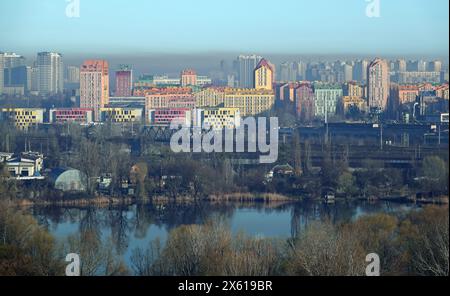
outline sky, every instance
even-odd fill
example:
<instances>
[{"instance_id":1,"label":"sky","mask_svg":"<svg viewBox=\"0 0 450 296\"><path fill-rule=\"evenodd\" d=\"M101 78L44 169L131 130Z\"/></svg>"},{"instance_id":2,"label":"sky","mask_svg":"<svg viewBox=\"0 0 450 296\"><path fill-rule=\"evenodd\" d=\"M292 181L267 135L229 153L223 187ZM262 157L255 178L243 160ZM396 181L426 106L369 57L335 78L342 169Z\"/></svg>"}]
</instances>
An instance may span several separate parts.
<instances>
[{"instance_id":1,"label":"sky","mask_svg":"<svg viewBox=\"0 0 450 296\"><path fill-rule=\"evenodd\" d=\"M329 55L336 54L399 55L448 56L449 44L449 0L225 0L12 0L1 0L0 12L0 51L11 51L26 55L34 55L39 51L54 51L69 55L90 55L95 58L104 55L138 56L149 54L171 54L175 55L237 53L280 54L292 55L301 54ZM370 1L380 1L380 16L370 18L365 14ZM72 4L79 1L79 17L68 18L65 9Z\"/></svg>"}]
</instances>

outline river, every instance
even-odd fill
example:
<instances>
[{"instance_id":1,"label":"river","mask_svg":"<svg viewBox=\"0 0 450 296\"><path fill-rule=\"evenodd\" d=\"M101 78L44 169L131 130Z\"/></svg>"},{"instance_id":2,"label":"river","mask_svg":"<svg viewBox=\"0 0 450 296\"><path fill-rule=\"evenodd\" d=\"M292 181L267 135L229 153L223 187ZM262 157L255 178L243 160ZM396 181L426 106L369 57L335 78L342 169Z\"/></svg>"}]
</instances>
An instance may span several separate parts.
<instances>
[{"instance_id":1,"label":"river","mask_svg":"<svg viewBox=\"0 0 450 296\"><path fill-rule=\"evenodd\" d=\"M69 235L78 233L84 229L93 229L99 232L102 240L111 239L115 249L129 267L132 251L137 248L145 248L154 240L158 238L163 244L170 230L182 225L201 224L211 219L223 219L234 234L242 231L249 235L254 236L286 239L297 235L311 222L328 220L333 223L348 222L364 215L379 213L387 213L395 215L404 215L410 211L420 209L418 205L396 203L381 201L374 202L360 201L339 201L334 204L327 204L320 202L310 202L255 204L226 203L170 204L163 205L143 204L127 206L116 206L107 208L87 207L80 208L70 207L44 206L34 206L28 210L59 242L64 242Z\"/></svg>"}]
</instances>

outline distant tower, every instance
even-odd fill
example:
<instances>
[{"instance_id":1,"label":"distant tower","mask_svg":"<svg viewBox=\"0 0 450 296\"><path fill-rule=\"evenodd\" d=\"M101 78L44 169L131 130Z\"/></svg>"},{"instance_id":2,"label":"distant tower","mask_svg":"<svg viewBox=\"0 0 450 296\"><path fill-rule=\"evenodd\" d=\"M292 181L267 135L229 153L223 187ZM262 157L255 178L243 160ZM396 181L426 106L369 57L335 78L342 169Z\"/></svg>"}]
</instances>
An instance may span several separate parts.
<instances>
[{"instance_id":1,"label":"distant tower","mask_svg":"<svg viewBox=\"0 0 450 296\"><path fill-rule=\"evenodd\" d=\"M390 78L389 67L387 61L377 58L373 61L372 61L368 67L367 73L368 83L367 87L368 95L368 104L371 111L381 112L386 111L389 94L390 86Z\"/></svg>"},{"instance_id":2,"label":"distant tower","mask_svg":"<svg viewBox=\"0 0 450 296\"><path fill-rule=\"evenodd\" d=\"M197 73L192 69L187 69L181 72L181 84L183 87L188 86L193 86L197 85Z\"/></svg>"},{"instance_id":3,"label":"distant tower","mask_svg":"<svg viewBox=\"0 0 450 296\"><path fill-rule=\"evenodd\" d=\"M397 62L397 68L398 72L406 72L407 68L407 64L405 60L403 59L399 59Z\"/></svg>"},{"instance_id":4,"label":"distant tower","mask_svg":"<svg viewBox=\"0 0 450 296\"><path fill-rule=\"evenodd\" d=\"M130 97L132 94L132 83L133 78L131 66L125 65L120 65L120 70L116 71L115 76L116 74L116 90L114 95L117 97Z\"/></svg>"},{"instance_id":5,"label":"distant tower","mask_svg":"<svg viewBox=\"0 0 450 296\"><path fill-rule=\"evenodd\" d=\"M280 65L280 77L279 81L284 82L292 82L296 81L298 72L298 67L295 67L294 69L294 63L284 62Z\"/></svg>"},{"instance_id":6,"label":"distant tower","mask_svg":"<svg viewBox=\"0 0 450 296\"><path fill-rule=\"evenodd\" d=\"M96 121L100 121L100 109L109 103L109 81L108 62L103 60L87 60L81 65L80 72L80 108L90 108L94 110L94 117Z\"/></svg>"},{"instance_id":7,"label":"distant tower","mask_svg":"<svg viewBox=\"0 0 450 296\"><path fill-rule=\"evenodd\" d=\"M237 60L235 66L236 66L239 78L239 88L252 88L254 85L254 71L258 64L262 58L261 56L253 55L248 56L240 55Z\"/></svg>"},{"instance_id":8,"label":"distant tower","mask_svg":"<svg viewBox=\"0 0 450 296\"><path fill-rule=\"evenodd\" d=\"M437 60L435 61L431 62L432 66L430 70L435 72L441 72L442 70L442 62Z\"/></svg>"},{"instance_id":9,"label":"distant tower","mask_svg":"<svg viewBox=\"0 0 450 296\"><path fill-rule=\"evenodd\" d=\"M361 82L366 82L367 80L367 73L368 61L366 60L361 60L356 62L353 68L353 79L358 81Z\"/></svg>"},{"instance_id":10,"label":"distant tower","mask_svg":"<svg viewBox=\"0 0 450 296\"><path fill-rule=\"evenodd\" d=\"M36 63L38 70L38 89L39 93L44 94L51 94L62 93L63 91L64 75L62 59L62 55L58 53L50 52L41 52L37 54L37 59Z\"/></svg>"},{"instance_id":11,"label":"distant tower","mask_svg":"<svg viewBox=\"0 0 450 296\"><path fill-rule=\"evenodd\" d=\"M420 72L425 72L427 69L427 62L422 60L419 60L417 63L417 70Z\"/></svg>"},{"instance_id":12,"label":"distant tower","mask_svg":"<svg viewBox=\"0 0 450 296\"><path fill-rule=\"evenodd\" d=\"M352 65L346 64L343 65L344 81L346 82L353 81L353 69Z\"/></svg>"},{"instance_id":13,"label":"distant tower","mask_svg":"<svg viewBox=\"0 0 450 296\"><path fill-rule=\"evenodd\" d=\"M254 88L257 89L264 89L271 90L273 89L274 77L274 68L266 59L262 59L259 63L254 70Z\"/></svg>"},{"instance_id":14,"label":"distant tower","mask_svg":"<svg viewBox=\"0 0 450 296\"><path fill-rule=\"evenodd\" d=\"M15 53L0 53L0 56L2 56L3 62L3 73L2 71L3 79L3 85L6 86L13 86L21 84L16 82L18 81L14 81L13 76L14 76L13 72L17 71L21 71L18 69L26 65L24 57Z\"/></svg>"},{"instance_id":15,"label":"distant tower","mask_svg":"<svg viewBox=\"0 0 450 296\"><path fill-rule=\"evenodd\" d=\"M80 71L79 67L73 66L68 66L67 69L67 82L70 83L79 83L80 75Z\"/></svg>"}]
</instances>

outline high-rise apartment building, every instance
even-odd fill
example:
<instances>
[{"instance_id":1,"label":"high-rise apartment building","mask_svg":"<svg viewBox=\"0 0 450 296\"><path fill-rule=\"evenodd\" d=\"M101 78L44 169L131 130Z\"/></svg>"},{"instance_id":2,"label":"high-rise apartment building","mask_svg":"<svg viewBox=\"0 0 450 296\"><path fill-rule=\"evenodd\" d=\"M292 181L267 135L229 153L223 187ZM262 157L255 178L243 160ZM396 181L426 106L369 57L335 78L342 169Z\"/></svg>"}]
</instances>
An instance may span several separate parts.
<instances>
[{"instance_id":1,"label":"high-rise apartment building","mask_svg":"<svg viewBox=\"0 0 450 296\"><path fill-rule=\"evenodd\" d=\"M360 60L356 62L354 67L353 70L353 79L358 81L361 82L366 82L367 80L367 70L368 64L369 64L367 60Z\"/></svg>"},{"instance_id":2,"label":"high-rise apartment building","mask_svg":"<svg viewBox=\"0 0 450 296\"><path fill-rule=\"evenodd\" d=\"M73 66L68 66L67 68L67 72L66 76L67 80L66 79L67 83L79 83L80 79L80 71L79 67Z\"/></svg>"},{"instance_id":3,"label":"high-rise apartment building","mask_svg":"<svg viewBox=\"0 0 450 296\"><path fill-rule=\"evenodd\" d=\"M197 73L192 69L187 69L183 71L182 70L180 79L181 81L181 85L182 87L189 86L196 86L197 84Z\"/></svg>"},{"instance_id":4,"label":"high-rise apartment building","mask_svg":"<svg viewBox=\"0 0 450 296\"><path fill-rule=\"evenodd\" d=\"M31 67L30 70L30 85L31 83L30 91L37 92L38 92L39 84L39 72L37 67Z\"/></svg>"},{"instance_id":5,"label":"high-rise apartment building","mask_svg":"<svg viewBox=\"0 0 450 296\"><path fill-rule=\"evenodd\" d=\"M38 89L39 93L44 95L62 93L63 89L63 83L64 75L63 68L62 55L58 53L50 52L41 52L37 54L36 65L38 69L38 74L39 78L38 85Z\"/></svg>"},{"instance_id":6,"label":"high-rise apartment building","mask_svg":"<svg viewBox=\"0 0 450 296\"><path fill-rule=\"evenodd\" d=\"M398 82L404 84L425 83L425 82L432 83L440 83L441 81L441 72L420 72L414 71L416 72L403 72L399 73L398 80Z\"/></svg>"},{"instance_id":7,"label":"high-rise apartment building","mask_svg":"<svg viewBox=\"0 0 450 296\"><path fill-rule=\"evenodd\" d=\"M37 72L37 90L39 94L44 95L55 94L63 91L63 77L62 60L61 55L57 53L45 52L41 52L37 54L36 64Z\"/></svg>"},{"instance_id":8,"label":"high-rise apartment building","mask_svg":"<svg viewBox=\"0 0 450 296\"><path fill-rule=\"evenodd\" d=\"M353 66L346 63L346 64L343 65L343 70L342 68L343 73L343 77L345 82L348 82L353 80Z\"/></svg>"},{"instance_id":9,"label":"high-rise apartment building","mask_svg":"<svg viewBox=\"0 0 450 296\"><path fill-rule=\"evenodd\" d=\"M427 70L427 62L422 60L419 60L417 63L418 72L426 72Z\"/></svg>"},{"instance_id":10,"label":"high-rise apartment building","mask_svg":"<svg viewBox=\"0 0 450 296\"><path fill-rule=\"evenodd\" d=\"M239 79L239 87L242 88L253 88L254 82L254 71L258 64L261 60L262 58L261 56L253 55L248 56L242 55L238 57L236 65L238 69Z\"/></svg>"},{"instance_id":11,"label":"high-rise apartment building","mask_svg":"<svg viewBox=\"0 0 450 296\"><path fill-rule=\"evenodd\" d=\"M274 67L267 60L263 59L258 63L254 71L254 86L252 86L256 89L262 89L271 90L273 89L274 77Z\"/></svg>"},{"instance_id":12,"label":"high-rise apartment building","mask_svg":"<svg viewBox=\"0 0 450 296\"><path fill-rule=\"evenodd\" d=\"M4 61L4 65L5 69L10 68L12 68L25 65L25 57L22 56L15 53L3 53Z\"/></svg>"},{"instance_id":13,"label":"high-rise apartment building","mask_svg":"<svg viewBox=\"0 0 450 296\"><path fill-rule=\"evenodd\" d=\"M315 107L315 116L318 117L324 118L327 123L328 121L328 117L336 114L338 102L340 101L343 96L343 90L341 85L337 84L319 83L314 83Z\"/></svg>"},{"instance_id":14,"label":"high-rise apartment building","mask_svg":"<svg viewBox=\"0 0 450 296\"><path fill-rule=\"evenodd\" d=\"M441 72L442 70L442 62L437 60L435 61L430 62L428 70L430 72Z\"/></svg>"},{"instance_id":15,"label":"high-rise apartment building","mask_svg":"<svg viewBox=\"0 0 450 296\"><path fill-rule=\"evenodd\" d=\"M223 105L224 101L225 93L225 88L217 87L208 87L194 93L195 101L195 106L198 107L202 108L209 107L215 107L221 105Z\"/></svg>"},{"instance_id":16,"label":"high-rise apartment building","mask_svg":"<svg viewBox=\"0 0 450 296\"><path fill-rule=\"evenodd\" d=\"M23 87L25 91L31 90L30 89L31 78L30 73L30 67L23 65L25 66L20 66L10 69L9 74L9 86L19 87Z\"/></svg>"},{"instance_id":17,"label":"high-rise apartment building","mask_svg":"<svg viewBox=\"0 0 450 296\"><path fill-rule=\"evenodd\" d=\"M415 102L420 93L418 85L404 85L392 84L390 88L390 92L392 104L395 107L404 104Z\"/></svg>"},{"instance_id":18,"label":"high-rise apartment building","mask_svg":"<svg viewBox=\"0 0 450 296\"><path fill-rule=\"evenodd\" d=\"M315 99L313 87L310 83L302 83L295 89L296 95L296 101L295 99L296 107L296 114L298 119L302 122L310 122L313 120L315 112L315 102L314 104Z\"/></svg>"},{"instance_id":19,"label":"high-rise apartment building","mask_svg":"<svg viewBox=\"0 0 450 296\"><path fill-rule=\"evenodd\" d=\"M94 119L99 122L100 119L100 109L105 107L109 101L109 77L108 62L104 60L87 60L81 65L80 72L80 108L90 108L94 110Z\"/></svg>"},{"instance_id":20,"label":"high-rise apartment building","mask_svg":"<svg viewBox=\"0 0 450 296\"><path fill-rule=\"evenodd\" d=\"M296 69L297 75L296 80L303 81L301 80L306 80L307 63L300 61L294 63L294 68Z\"/></svg>"},{"instance_id":21,"label":"high-rise apartment building","mask_svg":"<svg viewBox=\"0 0 450 296\"><path fill-rule=\"evenodd\" d=\"M390 86L390 78L389 67L387 61L377 58L371 62L368 68L367 73L368 83L367 87L368 95L368 103L370 111L381 112L386 111L388 101Z\"/></svg>"},{"instance_id":22,"label":"high-rise apartment building","mask_svg":"<svg viewBox=\"0 0 450 296\"><path fill-rule=\"evenodd\" d=\"M128 97L132 95L133 76L131 67L127 65L122 65L119 70L115 72L116 78L116 87L115 96L124 97Z\"/></svg>"},{"instance_id":23,"label":"high-rise apartment building","mask_svg":"<svg viewBox=\"0 0 450 296\"><path fill-rule=\"evenodd\" d=\"M2 56L3 64L4 65L0 66L3 70L1 75L2 75L3 84L0 87L18 87L19 85L24 87L25 90L26 86L26 83L24 84L14 79L19 71L23 71L25 64L25 58L22 56L15 53L0 53L0 56ZM20 70L17 68L21 68Z\"/></svg>"},{"instance_id":24,"label":"high-rise apartment building","mask_svg":"<svg viewBox=\"0 0 450 296\"><path fill-rule=\"evenodd\" d=\"M145 109L146 119L150 118L152 110L164 109L177 108L194 108L196 100L192 93L192 88L188 87L169 87L165 88L152 88L143 90L139 90L135 91L134 96L145 96Z\"/></svg>"},{"instance_id":25,"label":"high-rise apartment building","mask_svg":"<svg viewBox=\"0 0 450 296\"><path fill-rule=\"evenodd\" d=\"M239 108L241 117L243 117L260 115L269 111L273 108L275 101L275 96L272 90L258 89L225 89L224 108Z\"/></svg>"},{"instance_id":26,"label":"high-rise apartment building","mask_svg":"<svg viewBox=\"0 0 450 296\"><path fill-rule=\"evenodd\" d=\"M407 64L405 60L403 59L399 59L397 62L397 72L406 72L407 70Z\"/></svg>"},{"instance_id":27,"label":"high-rise apartment building","mask_svg":"<svg viewBox=\"0 0 450 296\"><path fill-rule=\"evenodd\" d=\"M364 88L358 83L354 81L352 81L344 84L343 91L344 96L357 97L364 97Z\"/></svg>"},{"instance_id":28,"label":"high-rise apartment building","mask_svg":"<svg viewBox=\"0 0 450 296\"><path fill-rule=\"evenodd\" d=\"M293 63L285 62L280 65L280 72L279 81L284 82L293 82L297 80L298 71L298 67L295 67Z\"/></svg>"}]
</instances>

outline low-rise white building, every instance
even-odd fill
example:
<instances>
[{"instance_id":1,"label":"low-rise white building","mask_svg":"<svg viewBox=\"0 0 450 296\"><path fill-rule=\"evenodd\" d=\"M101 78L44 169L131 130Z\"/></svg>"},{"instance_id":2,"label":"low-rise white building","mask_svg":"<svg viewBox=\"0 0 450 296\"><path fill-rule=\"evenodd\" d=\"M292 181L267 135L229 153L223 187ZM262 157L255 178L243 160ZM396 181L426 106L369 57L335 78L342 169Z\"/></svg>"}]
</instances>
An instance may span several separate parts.
<instances>
[{"instance_id":1,"label":"low-rise white building","mask_svg":"<svg viewBox=\"0 0 450 296\"><path fill-rule=\"evenodd\" d=\"M15 178L19 180L24 180L43 179L45 178L41 175L41 171L43 167L43 155L39 153L35 152L24 152L17 156L13 156L6 160L6 168L9 173L11 177Z\"/></svg>"}]
</instances>

